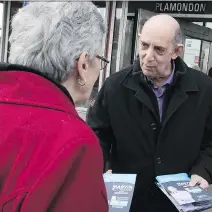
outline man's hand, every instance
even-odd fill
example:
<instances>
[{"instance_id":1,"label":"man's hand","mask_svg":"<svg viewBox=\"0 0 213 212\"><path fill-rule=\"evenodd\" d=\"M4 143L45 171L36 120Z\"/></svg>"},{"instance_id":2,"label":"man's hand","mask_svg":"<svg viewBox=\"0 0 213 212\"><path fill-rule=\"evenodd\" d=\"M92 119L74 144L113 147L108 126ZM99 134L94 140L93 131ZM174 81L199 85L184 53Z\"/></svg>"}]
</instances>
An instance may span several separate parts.
<instances>
[{"instance_id":1,"label":"man's hand","mask_svg":"<svg viewBox=\"0 0 213 212\"><path fill-rule=\"evenodd\" d=\"M109 174L112 174L112 170L109 170L105 173Z\"/></svg>"},{"instance_id":2,"label":"man's hand","mask_svg":"<svg viewBox=\"0 0 213 212\"><path fill-rule=\"evenodd\" d=\"M191 180L189 184L191 186L199 185L200 187L204 189L208 189L209 185L207 181L203 178L197 175L192 175L191 178Z\"/></svg>"}]
</instances>

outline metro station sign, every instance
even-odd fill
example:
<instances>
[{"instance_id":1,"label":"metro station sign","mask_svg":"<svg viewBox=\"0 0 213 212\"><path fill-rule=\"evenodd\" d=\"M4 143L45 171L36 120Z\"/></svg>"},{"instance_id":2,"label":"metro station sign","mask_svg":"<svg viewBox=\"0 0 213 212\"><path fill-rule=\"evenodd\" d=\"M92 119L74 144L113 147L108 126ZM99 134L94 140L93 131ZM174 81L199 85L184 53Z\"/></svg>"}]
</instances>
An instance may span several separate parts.
<instances>
[{"instance_id":1,"label":"metro station sign","mask_svg":"<svg viewBox=\"0 0 213 212\"><path fill-rule=\"evenodd\" d=\"M212 15L212 1L177 1L171 0L173 1L129 1L129 11L133 11L139 8L143 9L156 13L178 14L207 14Z\"/></svg>"},{"instance_id":2,"label":"metro station sign","mask_svg":"<svg viewBox=\"0 0 213 212\"><path fill-rule=\"evenodd\" d=\"M181 2L169 1L165 2L165 1L163 2L156 2L154 12L159 13L173 13L192 14L211 14L212 12L212 6L211 2L199 1L191 1L185 2L187 1Z\"/></svg>"}]
</instances>

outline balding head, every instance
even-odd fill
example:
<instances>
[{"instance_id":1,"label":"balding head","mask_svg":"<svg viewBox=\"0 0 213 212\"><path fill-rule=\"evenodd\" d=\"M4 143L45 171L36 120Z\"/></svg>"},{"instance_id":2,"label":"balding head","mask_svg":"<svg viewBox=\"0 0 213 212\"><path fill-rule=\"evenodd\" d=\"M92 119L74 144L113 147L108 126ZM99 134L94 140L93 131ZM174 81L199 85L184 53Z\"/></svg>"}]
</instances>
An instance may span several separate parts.
<instances>
[{"instance_id":1,"label":"balding head","mask_svg":"<svg viewBox=\"0 0 213 212\"><path fill-rule=\"evenodd\" d=\"M139 35L140 43L139 48L139 52L141 67L144 74L145 75L151 78L166 78L171 72L172 67L171 65L171 61L177 58L183 50L182 39L180 27L179 23L172 17L168 15L156 15L147 20L144 24Z\"/></svg>"},{"instance_id":2,"label":"balding head","mask_svg":"<svg viewBox=\"0 0 213 212\"><path fill-rule=\"evenodd\" d=\"M166 14L161 14L159 15L152 16L149 20L148 18L147 23L146 21L145 25L150 23L153 24L164 24L160 26L162 26L166 24L168 24L172 27L176 28L180 27L178 22L171 16Z\"/></svg>"},{"instance_id":3,"label":"balding head","mask_svg":"<svg viewBox=\"0 0 213 212\"><path fill-rule=\"evenodd\" d=\"M141 31L147 28L152 28L157 32L159 33L160 32L164 33L166 36L170 36L170 37L174 43L175 44L182 44L182 42L183 42L181 29L179 24L174 18L169 15L163 14L159 14L161 15L156 15L152 17L145 22L144 20L140 22L143 26L144 25L141 29Z\"/></svg>"}]
</instances>

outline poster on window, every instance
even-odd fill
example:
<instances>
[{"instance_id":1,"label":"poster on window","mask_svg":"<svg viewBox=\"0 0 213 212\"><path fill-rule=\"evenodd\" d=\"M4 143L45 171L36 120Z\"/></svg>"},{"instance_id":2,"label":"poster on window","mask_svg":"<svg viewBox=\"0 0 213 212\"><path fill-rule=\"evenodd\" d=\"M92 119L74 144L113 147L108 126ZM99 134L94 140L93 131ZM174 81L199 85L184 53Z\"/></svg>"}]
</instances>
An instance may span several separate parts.
<instances>
[{"instance_id":1,"label":"poster on window","mask_svg":"<svg viewBox=\"0 0 213 212\"><path fill-rule=\"evenodd\" d=\"M194 62L197 63L199 63L199 56L195 56Z\"/></svg>"}]
</instances>

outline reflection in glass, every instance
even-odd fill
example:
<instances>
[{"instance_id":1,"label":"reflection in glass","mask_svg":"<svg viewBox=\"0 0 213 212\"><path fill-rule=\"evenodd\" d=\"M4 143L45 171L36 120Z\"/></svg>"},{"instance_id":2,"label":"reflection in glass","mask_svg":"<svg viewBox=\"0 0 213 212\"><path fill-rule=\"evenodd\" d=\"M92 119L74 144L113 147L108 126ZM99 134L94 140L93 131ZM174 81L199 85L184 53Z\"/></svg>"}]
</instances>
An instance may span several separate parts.
<instances>
[{"instance_id":1,"label":"reflection in glass","mask_svg":"<svg viewBox=\"0 0 213 212\"><path fill-rule=\"evenodd\" d=\"M194 67L198 66L200 69L199 65L200 59L200 52L201 44L201 40L196 39L186 38L185 43L184 60L186 64L190 67Z\"/></svg>"},{"instance_id":2,"label":"reflection in glass","mask_svg":"<svg viewBox=\"0 0 213 212\"><path fill-rule=\"evenodd\" d=\"M206 41L202 41L201 57L200 66L203 72L206 73L208 72L209 66L211 61L208 60L211 58L209 58L211 46L211 43Z\"/></svg>"},{"instance_id":3,"label":"reflection in glass","mask_svg":"<svg viewBox=\"0 0 213 212\"><path fill-rule=\"evenodd\" d=\"M207 22L206 24L206 28L207 27L212 29L212 22Z\"/></svg>"},{"instance_id":4,"label":"reflection in glass","mask_svg":"<svg viewBox=\"0 0 213 212\"><path fill-rule=\"evenodd\" d=\"M123 45L124 45L124 52L123 67L124 67L131 64L132 49L133 41L133 35L134 29L133 31L134 25L134 19L132 19L128 18L127 23L125 34L125 41Z\"/></svg>"},{"instance_id":5,"label":"reflection in glass","mask_svg":"<svg viewBox=\"0 0 213 212\"><path fill-rule=\"evenodd\" d=\"M203 26L203 22L193 22L193 23L198 25Z\"/></svg>"},{"instance_id":6,"label":"reflection in glass","mask_svg":"<svg viewBox=\"0 0 213 212\"><path fill-rule=\"evenodd\" d=\"M209 61L210 57L211 45L211 43L206 41L203 41L196 39L187 38L185 42L184 60L188 66L201 71L205 73L207 73L209 68L211 67L211 61Z\"/></svg>"},{"instance_id":7,"label":"reflection in glass","mask_svg":"<svg viewBox=\"0 0 213 212\"><path fill-rule=\"evenodd\" d=\"M118 44L120 23L121 19L122 11L122 6L121 2L117 2L116 7L116 13L114 29L113 39L112 50L111 61L111 65L110 74L112 74L116 72L116 62L117 56Z\"/></svg>"}]
</instances>

